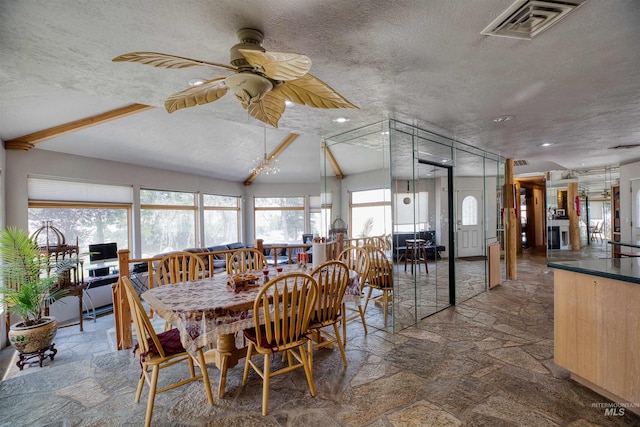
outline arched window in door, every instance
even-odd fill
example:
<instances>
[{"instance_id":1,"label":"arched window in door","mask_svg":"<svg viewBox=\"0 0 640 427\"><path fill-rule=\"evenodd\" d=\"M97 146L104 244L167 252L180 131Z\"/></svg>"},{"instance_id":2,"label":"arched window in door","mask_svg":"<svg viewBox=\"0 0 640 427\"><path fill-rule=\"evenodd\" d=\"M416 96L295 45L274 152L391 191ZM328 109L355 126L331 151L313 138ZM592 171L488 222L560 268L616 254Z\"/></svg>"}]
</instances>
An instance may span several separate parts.
<instances>
[{"instance_id":1,"label":"arched window in door","mask_svg":"<svg viewBox=\"0 0 640 427\"><path fill-rule=\"evenodd\" d=\"M477 199L473 196L469 195L464 198L462 204L462 226L471 226L478 225L478 204Z\"/></svg>"}]
</instances>

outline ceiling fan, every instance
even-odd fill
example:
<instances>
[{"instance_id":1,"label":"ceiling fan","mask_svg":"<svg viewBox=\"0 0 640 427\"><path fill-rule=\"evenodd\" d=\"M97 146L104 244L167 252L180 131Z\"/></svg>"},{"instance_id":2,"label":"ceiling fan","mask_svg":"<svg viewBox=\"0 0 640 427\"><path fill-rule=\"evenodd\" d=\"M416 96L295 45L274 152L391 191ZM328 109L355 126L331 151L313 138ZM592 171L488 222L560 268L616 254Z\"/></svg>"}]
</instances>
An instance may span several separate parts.
<instances>
[{"instance_id":1,"label":"ceiling fan","mask_svg":"<svg viewBox=\"0 0 640 427\"><path fill-rule=\"evenodd\" d=\"M217 100L231 90L251 116L274 127L278 127L278 122L285 109L285 100L317 108L358 108L322 81L308 73L311 67L311 60L305 55L294 53L268 52L261 46L264 36L260 30L245 28L237 32L239 42L230 49L230 65L220 64L154 52L134 52L121 55L113 59L114 62L136 62L157 67L174 69L198 66L207 66L224 69L235 73L225 78L216 78L186 89L169 96L165 102L165 107L170 114L179 109L206 104Z\"/></svg>"}]
</instances>

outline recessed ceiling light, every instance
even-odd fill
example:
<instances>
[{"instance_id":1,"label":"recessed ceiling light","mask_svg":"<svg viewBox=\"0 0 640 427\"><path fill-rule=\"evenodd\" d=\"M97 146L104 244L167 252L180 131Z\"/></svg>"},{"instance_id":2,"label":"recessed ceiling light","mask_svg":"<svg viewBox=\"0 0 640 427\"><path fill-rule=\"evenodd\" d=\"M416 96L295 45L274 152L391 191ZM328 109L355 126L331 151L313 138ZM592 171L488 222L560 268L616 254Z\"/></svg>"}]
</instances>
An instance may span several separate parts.
<instances>
[{"instance_id":1,"label":"recessed ceiling light","mask_svg":"<svg viewBox=\"0 0 640 427\"><path fill-rule=\"evenodd\" d=\"M334 122L342 123L350 121L349 120L348 118L340 117L338 118L333 119Z\"/></svg>"},{"instance_id":2,"label":"recessed ceiling light","mask_svg":"<svg viewBox=\"0 0 640 427\"><path fill-rule=\"evenodd\" d=\"M495 122L500 122L509 121L515 118L514 117L513 115L506 115L504 116L497 117L492 120Z\"/></svg>"},{"instance_id":3,"label":"recessed ceiling light","mask_svg":"<svg viewBox=\"0 0 640 427\"><path fill-rule=\"evenodd\" d=\"M447 159L444 159L443 158L442 163L446 163L450 160Z\"/></svg>"},{"instance_id":4,"label":"recessed ceiling light","mask_svg":"<svg viewBox=\"0 0 640 427\"><path fill-rule=\"evenodd\" d=\"M547 147L553 145L550 143L544 143L540 145L543 147Z\"/></svg>"},{"instance_id":5,"label":"recessed ceiling light","mask_svg":"<svg viewBox=\"0 0 640 427\"><path fill-rule=\"evenodd\" d=\"M205 83L206 80L202 78L193 78L195 79L190 79L188 82L189 85L193 87L198 86L204 83Z\"/></svg>"}]
</instances>

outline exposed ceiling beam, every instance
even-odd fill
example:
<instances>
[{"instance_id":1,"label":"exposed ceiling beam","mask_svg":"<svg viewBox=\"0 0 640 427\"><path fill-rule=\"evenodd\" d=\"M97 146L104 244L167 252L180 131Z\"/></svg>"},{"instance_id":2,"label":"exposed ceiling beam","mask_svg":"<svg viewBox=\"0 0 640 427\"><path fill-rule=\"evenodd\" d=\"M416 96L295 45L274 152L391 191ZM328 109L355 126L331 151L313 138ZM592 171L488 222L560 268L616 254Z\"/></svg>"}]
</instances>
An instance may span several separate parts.
<instances>
[{"instance_id":1,"label":"exposed ceiling beam","mask_svg":"<svg viewBox=\"0 0 640 427\"><path fill-rule=\"evenodd\" d=\"M340 167L332 153L326 143L326 142L323 141L322 146L325 152L326 157L331 165L332 168L335 174L338 179L342 179L344 178L344 174L342 172Z\"/></svg>"},{"instance_id":2,"label":"exposed ceiling beam","mask_svg":"<svg viewBox=\"0 0 640 427\"><path fill-rule=\"evenodd\" d=\"M152 106L141 104L132 104L127 106L89 117L60 125L26 135L21 136L4 142L5 149L14 150L22 150L27 151L33 148L35 144L49 139L91 127L127 116L154 108Z\"/></svg>"},{"instance_id":3,"label":"exposed ceiling beam","mask_svg":"<svg viewBox=\"0 0 640 427\"><path fill-rule=\"evenodd\" d=\"M276 158L296 139L299 135L295 133L291 133L281 142L267 158L270 161ZM244 183L246 186L250 185L256 179L260 172L252 172L250 176L246 179Z\"/></svg>"}]
</instances>

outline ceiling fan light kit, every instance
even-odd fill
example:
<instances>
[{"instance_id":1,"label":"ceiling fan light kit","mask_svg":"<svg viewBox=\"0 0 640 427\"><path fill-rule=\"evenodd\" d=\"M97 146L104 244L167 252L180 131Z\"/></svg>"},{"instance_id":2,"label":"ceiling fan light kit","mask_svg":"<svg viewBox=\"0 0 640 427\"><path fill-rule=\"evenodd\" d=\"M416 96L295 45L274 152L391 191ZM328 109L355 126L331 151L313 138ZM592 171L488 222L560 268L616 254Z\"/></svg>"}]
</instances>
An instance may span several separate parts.
<instances>
[{"instance_id":1,"label":"ceiling fan light kit","mask_svg":"<svg viewBox=\"0 0 640 427\"><path fill-rule=\"evenodd\" d=\"M198 66L207 66L235 73L225 78L216 78L188 88L169 96L165 102L165 107L170 114L179 109L201 105L218 100L230 90L252 117L277 128L279 120L285 110L287 101L316 108L358 108L325 83L308 73L311 67L311 61L307 56L295 53L277 52L266 51L261 45L264 36L258 29L244 28L237 32L239 42L230 49L230 65L220 64L153 52L134 52L121 55L113 59L114 62L135 62L157 67L174 69Z\"/></svg>"},{"instance_id":2,"label":"ceiling fan light kit","mask_svg":"<svg viewBox=\"0 0 640 427\"><path fill-rule=\"evenodd\" d=\"M259 75L246 72L242 72L230 76L225 79L225 83L232 91L240 102L247 108L250 104L259 103L269 91L273 90L273 85L270 80Z\"/></svg>"}]
</instances>

